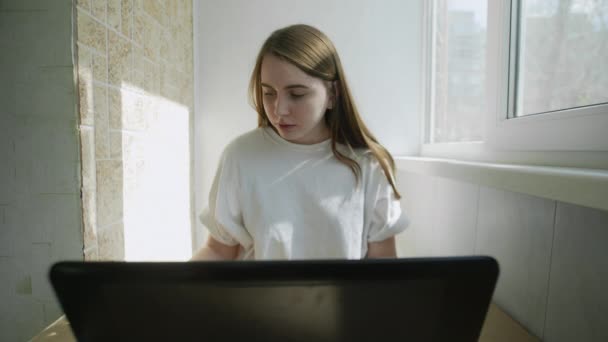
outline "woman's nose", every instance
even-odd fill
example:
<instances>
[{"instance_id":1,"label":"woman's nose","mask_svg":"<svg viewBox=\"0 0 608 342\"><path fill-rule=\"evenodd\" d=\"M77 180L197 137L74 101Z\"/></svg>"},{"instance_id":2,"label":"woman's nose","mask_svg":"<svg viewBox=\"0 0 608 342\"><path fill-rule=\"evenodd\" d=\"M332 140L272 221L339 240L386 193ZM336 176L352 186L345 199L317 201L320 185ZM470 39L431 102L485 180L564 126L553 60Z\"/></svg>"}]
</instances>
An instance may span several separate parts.
<instances>
[{"instance_id":1,"label":"woman's nose","mask_svg":"<svg viewBox=\"0 0 608 342\"><path fill-rule=\"evenodd\" d=\"M289 114L289 104L286 98L279 96L277 96L276 101L275 111L276 115L281 116Z\"/></svg>"}]
</instances>

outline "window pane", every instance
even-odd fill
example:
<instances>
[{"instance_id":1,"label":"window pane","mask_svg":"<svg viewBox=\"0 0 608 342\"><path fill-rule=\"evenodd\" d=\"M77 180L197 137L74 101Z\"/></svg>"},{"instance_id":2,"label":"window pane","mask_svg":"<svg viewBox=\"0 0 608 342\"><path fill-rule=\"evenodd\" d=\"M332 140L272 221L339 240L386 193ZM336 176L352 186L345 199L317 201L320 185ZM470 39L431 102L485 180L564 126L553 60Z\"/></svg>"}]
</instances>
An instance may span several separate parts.
<instances>
[{"instance_id":1,"label":"window pane","mask_svg":"<svg viewBox=\"0 0 608 342\"><path fill-rule=\"evenodd\" d=\"M436 0L435 6L434 49L434 71L431 77L434 96L432 97L431 142L457 142L482 140L483 126L483 114L485 110L485 87L487 0Z\"/></svg>"},{"instance_id":2,"label":"window pane","mask_svg":"<svg viewBox=\"0 0 608 342\"><path fill-rule=\"evenodd\" d=\"M516 95L516 116L520 116L605 103L608 103L608 0L522 0L521 5L519 67Z\"/></svg>"}]
</instances>

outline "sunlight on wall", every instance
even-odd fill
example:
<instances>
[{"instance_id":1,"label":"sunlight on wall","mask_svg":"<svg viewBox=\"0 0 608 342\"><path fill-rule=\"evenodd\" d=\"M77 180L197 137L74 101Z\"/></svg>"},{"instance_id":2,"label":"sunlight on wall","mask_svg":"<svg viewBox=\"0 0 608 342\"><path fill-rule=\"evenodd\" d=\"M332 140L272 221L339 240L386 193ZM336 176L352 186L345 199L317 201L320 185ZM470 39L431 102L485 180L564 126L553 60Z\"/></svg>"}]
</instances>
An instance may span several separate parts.
<instances>
[{"instance_id":1,"label":"sunlight on wall","mask_svg":"<svg viewBox=\"0 0 608 342\"><path fill-rule=\"evenodd\" d=\"M129 84L124 84L121 90L123 120L126 122L139 121L138 115L145 115L146 126L144 130L137 132L133 142L122 140L124 161L123 166L124 182L123 197L125 261L187 261L191 254L190 193L189 140L190 139L188 107L162 97L148 93ZM138 105L143 106L142 111L132 110ZM137 93L146 94L142 96Z\"/></svg>"}]
</instances>

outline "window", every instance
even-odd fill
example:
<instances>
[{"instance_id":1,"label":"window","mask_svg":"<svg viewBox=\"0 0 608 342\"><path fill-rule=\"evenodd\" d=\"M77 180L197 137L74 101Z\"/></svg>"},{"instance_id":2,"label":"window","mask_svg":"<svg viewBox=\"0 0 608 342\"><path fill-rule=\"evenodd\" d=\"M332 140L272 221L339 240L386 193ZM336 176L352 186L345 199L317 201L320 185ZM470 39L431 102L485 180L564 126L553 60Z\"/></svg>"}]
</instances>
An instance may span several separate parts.
<instances>
[{"instance_id":1,"label":"window","mask_svg":"<svg viewBox=\"0 0 608 342\"><path fill-rule=\"evenodd\" d=\"M517 45L517 69L516 80L514 117L558 111L573 108L580 108L608 103L608 1L576 0L549 1L544 0L529 0L516 3L520 8L516 19L519 31Z\"/></svg>"},{"instance_id":2,"label":"window","mask_svg":"<svg viewBox=\"0 0 608 342\"><path fill-rule=\"evenodd\" d=\"M427 156L507 162L531 161L545 165L574 164L562 161L577 153L576 165L590 165L608 168L608 62L608 0L435 0L426 2L427 34L423 57L426 62L425 133L422 155ZM583 153L590 162L586 163L579 158ZM529 152L537 153L530 158ZM597 158L605 159L598 163Z\"/></svg>"},{"instance_id":3,"label":"window","mask_svg":"<svg viewBox=\"0 0 608 342\"><path fill-rule=\"evenodd\" d=\"M430 101L431 115L428 141L435 143L463 141L482 141L483 125L483 114L485 110L485 72L486 19L487 15L486 0L451 1L445 0L432 1L432 34L433 44L431 45L432 75L430 82L431 97Z\"/></svg>"}]
</instances>

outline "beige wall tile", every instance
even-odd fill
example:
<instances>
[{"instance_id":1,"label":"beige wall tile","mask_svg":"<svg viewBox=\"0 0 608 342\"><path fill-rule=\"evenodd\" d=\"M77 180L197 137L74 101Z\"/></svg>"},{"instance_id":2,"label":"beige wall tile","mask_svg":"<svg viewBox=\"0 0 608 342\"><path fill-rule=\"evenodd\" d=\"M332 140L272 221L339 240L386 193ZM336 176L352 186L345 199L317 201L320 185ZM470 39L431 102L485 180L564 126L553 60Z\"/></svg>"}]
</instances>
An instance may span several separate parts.
<instances>
[{"instance_id":1,"label":"beige wall tile","mask_svg":"<svg viewBox=\"0 0 608 342\"><path fill-rule=\"evenodd\" d=\"M184 3L186 16L188 16L192 17L193 7L192 0L182 0Z\"/></svg>"},{"instance_id":2,"label":"beige wall tile","mask_svg":"<svg viewBox=\"0 0 608 342\"><path fill-rule=\"evenodd\" d=\"M133 61L132 80L132 85L143 93L145 86L144 81L145 81L144 77L145 61L144 51L143 47L139 47L133 44Z\"/></svg>"},{"instance_id":3,"label":"beige wall tile","mask_svg":"<svg viewBox=\"0 0 608 342\"><path fill-rule=\"evenodd\" d=\"M124 168L124 186L130 190L125 192L125 207L130 208L136 207L139 203L131 201L136 201L142 197L136 195L139 193L140 195L144 185L144 178L146 171L146 159L127 159L123 162Z\"/></svg>"},{"instance_id":4,"label":"beige wall tile","mask_svg":"<svg viewBox=\"0 0 608 342\"><path fill-rule=\"evenodd\" d=\"M146 59L144 47L142 46L133 45L134 70L137 70L142 72L144 71L145 61Z\"/></svg>"},{"instance_id":5,"label":"beige wall tile","mask_svg":"<svg viewBox=\"0 0 608 342\"><path fill-rule=\"evenodd\" d=\"M124 159L129 160L136 160L144 158L144 147L142 139L140 136L132 133L122 133L122 139L123 143L122 146L124 153Z\"/></svg>"},{"instance_id":6,"label":"beige wall tile","mask_svg":"<svg viewBox=\"0 0 608 342\"><path fill-rule=\"evenodd\" d=\"M123 180L125 189L129 188L129 191L125 191L125 207L129 207L132 203L128 201L134 198L133 194L134 186L133 182L136 178L136 166L137 160L128 158L123 161L123 173L124 171Z\"/></svg>"},{"instance_id":7,"label":"beige wall tile","mask_svg":"<svg viewBox=\"0 0 608 342\"><path fill-rule=\"evenodd\" d=\"M115 260L120 261L124 260L125 255L124 232L124 225L121 221L104 229L100 229L99 232L98 246L99 260Z\"/></svg>"},{"instance_id":8,"label":"beige wall tile","mask_svg":"<svg viewBox=\"0 0 608 342\"><path fill-rule=\"evenodd\" d=\"M78 65L83 174L83 212L85 223L85 260L123 260L125 255L123 218L125 210L135 207L136 202L129 204L129 198L135 200L142 189L141 175L146 168L146 150L145 139L149 125L160 113L161 103L168 100L187 105L191 112L193 99L192 58L192 0L92 0L78 0L78 29L79 61ZM109 87L93 82L110 83Z\"/></svg>"},{"instance_id":9,"label":"beige wall tile","mask_svg":"<svg viewBox=\"0 0 608 342\"><path fill-rule=\"evenodd\" d=\"M91 53L88 49L78 46L78 77L79 99L79 107L80 123L83 125L94 125L93 92L92 59Z\"/></svg>"},{"instance_id":10,"label":"beige wall tile","mask_svg":"<svg viewBox=\"0 0 608 342\"><path fill-rule=\"evenodd\" d=\"M152 97L142 95L141 93L127 89L123 89L119 91L111 89L109 97L110 107L110 128L114 130L128 129L126 130L141 131L147 129L147 124L144 115L144 102L148 101L152 101Z\"/></svg>"},{"instance_id":11,"label":"beige wall tile","mask_svg":"<svg viewBox=\"0 0 608 342\"><path fill-rule=\"evenodd\" d=\"M178 71L178 69L174 66L170 64L168 66L168 71L167 69L168 75L165 77L168 77L171 86L178 87L180 83L181 79L181 77L185 76L184 73Z\"/></svg>"},{"instance_id":12,"label":"beige wall tile","mask_svg":"<svg viewBox=\"0 0 608 342\"><path fill-rule=\"evenodd\" d=\"M143 10L134 9L133 16L133 42L143 47L144 45L145 20L145 15Z\"/></svg>"},{"instance_id":13,"label":"beige wall tile","mask_svg":"<svg viewBox=\"0 0 608 342\"><path fill-rule=\"evenodd\" d=\"M82 188L85 189L92 190L96 188L95 181L95 151L94 128L92 127L82 126L80 127L81 149L82 175Z\"/></svg>"},{"instance_id":14,"label":"beige wall tile","mask_svg":"<svg viewBox=\"0 0 608 342\"><path fill-rule=\"evenodd\" d=\"M90 74L92 67L92 61L93 59L91 50L87 47L77 43L77 67L79 73L86 73Z\"/></svg>"},{"instance_id":15,"label":"beige wall tile","mask_svg":"<svg viewBox=\"0 0 608 342\"><path fill-rule=\"evenodd\" d=\"M91 6L90 1L92 0L77 0L77 5L78 7L83 9L87 11L90 11Z\"/></svg>"},{"instance_id":16,"label":"beige wall tile","mask_svg":"<svg viewBox=\"0 0 608 342\"><path fill-rule=\"evenodd\" d=\"M121 32L121 25L122 21L121 14L121 0L107 0L107 23L109 27L113 28L119 32Z\"/></svg>"},{"instance_id":17,"label":"beige wall tile","mask_svg":"<svg viewBox=\"0 0 608 342\"><path fill-rule=\"evenodd\" d=\"M166 64L168 63L162 63L159 65L160 73L160 95L164 97L169 97L169 92L168 87L172 86L170 72L171 72L171 68Z\"/></svg>"},{"instance_id":18,"label":"beige wall tile","mask_svg":"<svg viewBox=\"0 0 608 342\"><path fill-rule=\"evenodd\" d=\"M123 218L123 162L120 160L102 160L97 162L97 194L96 198L97 202L97 220L98 232L109 225Z\"/></svg>"},{"instance_id":19,"label":"beige wall tile","mask_svg":"<svg viewBox=\"0 0 608 342\"><path fill-rule=\"evenodd\" d=\"M171 44L170 42L172 41L171 30L167 29L163 29L161 32L161 38L159 42L160 46L159 51L160 55L160 59L164 62L170 62L171 55Z\"/></svg>"},{"instance_id":20,"label":"beige wall tile","mask_svg":"<svg viewBox=\"0 0 608 342\"><path fill-rule=\"evenodd\" d=\"M121 94L121 100L123 104L122 117L122 123L124 128L129 130L138 131L146 130L147 124L144 114L145 113L144 102L150 98L150 96L145 96L137 92L125 90Z\"/></svg>"},{"instance_id":21,"label":"beige wall tile","mask_svg":"<svg viewBox=\"0 0 608 342\"><path fill-rule=\"evenodd\" d=\"M178 4L177 1L166 1L165 4L166 12L169 19L168 23L170 24L174 23L177 19L177 8Z\"/></svg>"},{"instance_id":22,"label":"beige wall tile","mask_svg":"<svg viewBox=\"0 0 608 342\"><path fill-rule=\"evenodd\" d=\"M132 0L121 0L121 31L126 37L132 38L132 33L133 11L133 5Z\"/></svg>"},{"instance_id":23,"label":"beige wall tile","mask_svg":"<svg viewBox=\"0 0 608 342\"><path fill-rule=\"evenodd\" d=\"M145 16L144 19L143 45L145 52L145 56L150 59L156 62L159 58L160 50L161 26L148 16Z\"/></svg>"},{"instance_id":24,"label":"beige wall tile","mask_svg":"<svg viewBox=\"0 0 608 342\"><path fill-rule=\"evenodd\" d=\"M98 261L99 259L98 252L98 248L96 247L92 247L94 248L89 248L84 250L84 257L85 261Z\"/></svg>"},{"instance_id":25,"label":"beige wall tile","mask_svg":"<svg viewBox=\"0 0 608 342\"><path fill-rule=\"evenodd\" d=\"M158 24L164 25L165 19L164 7L162 3L157 0L147 0L143 2L143 8L146 13L157 21Z\"/></svg>"},{"instance_id":26,"label":"beige wall tile","mask_svg":"<svg viewBox=\"0 0 608 342\"><path fill-rule=\"evenodd\" d=\"M94 88L94 115L95 121L94 125L95 135L95 153L96 159L104 159L109 158L109 124L108 117L107 94L107 90L105 86L97 85Z\"/></svg>"},{"instance_id":27,"label":"beige wall tile","mask_svg":"<svg viewBox=\"0 0 608 342\"><path fill-rule=\"evenodd\" d=\"M185 71L186 57L187 54L190 49L189 46L189 39L184 31L177 31L177 37L175 37L176 42L174 46L175 46L176 50L176 57L175 64L179 69L181 71Z\"/></svg>"},{"instance_id":28,"label":"beige wall tile","mask_svg":"<svg viewBox=\"0 0 608 342\"><path fill-rule=\"evenodd\" d=\"M183 74L179 81L179 86L178 91L180 95L179 102L185 105L190 108L194 107L193 106L193 78L191 75L187 75Z\"/></svg>"},{"instance_id":29,"label":"beige wall tile","mask_svg":"<svg viewBox=\"0 0 608 342\"><path fill-rule=\"evenodd\" d=\"M78 85L79 89L79 109L80 121L82 125L88 125L92 126L94 123L93 96L92 82L91 77L79 77Z\"/></svg>"},{"instance_id":30,"label":"beige wall tile","mask_svg":"<svg viewBox=\"0 0 608 342\"><path fill-rule=\"evenodd\" d=\"M135 176L136 165L137 161L133 160L126 159L124 162L125 167L124 168L125 176L123 181L124 195L124 206L126 211L137 208L141 201L141 196L138 196L137 179Z\"/></svg>"},{"instance_id":31,"label":"beige wall tile","mask_svg":"<svg viewBox=\"0 0 608 342\"><path fill-rule=\"evenodd\" d=\"M108 79L107 65L107 61L106 57L101 55L96 54L94 55L93 56L93 78L98 81L102 82L107 83Z\"/></svg>"},{"instance_id":32,"label":"beige wall tile","mask_svg":"<svg viewBox=\"0 0 608 342\"><path fill-rule=\"evenodd\" d=\"M102 54L106 52L106 28L101 24L97 22L90 16L82 10L78 10L77 14L78 36L78 42L87 46L95 49Z\"/></svg>"},{"instance_id":33,"label":"beige wall tile","mask_svg":"<svg viewBox=\"0 0 608 342\"><path fill-rule=\"evenodd\" d=\"M108 55L109 60L108 71L109 83L119 87L126 83L130 83L130 74L133 67L133 63L131 48L131 43L127 40L121 37L110 30L109 34Z\"/></svg>"},{"instance_id":34,"label":"beige wall tile","mask_svg":"<svg viewBox=\"0 0 608 342\"><path fill-rule=\"evenodd\" d=\"M174 86L170 86L168 89L168 93L167 98L174 102L180 102L180 97L179 90L178 88Z\"/></svg>"},{"instance_id":35,"label":"beige wall tile","mask_svg":"<svg viewBox=\"0 0 608 342\"><path fill-rule=\"evenodd\" d=\"M160 66L157 64L146 60L144 64L144 90L157 94L160 92Z\"/></svg>"},{"instance_id":36,"label":"beige wall tile","mask_svg":"<svg viewBox=\"0 0 608 342\"><path fill-rule=\"evenodd\" d=\"M123 158L123 140L122 135L124 134L120 131L111 131L110 134L110 149L111 159L120 160L124 159Z\"/></svg>"},{"instance_id":37,"label":"beige wall tile","mask_svg":"<svg viewBox=\"0 0 608 342\"><path fill-rule=\"evenodd\" d=\"M109 119L110 129L115 130L120 130L123 128L122 121L122 108L121 95L120 90L113 88L109 88L108 92L109 106Z\"/></svg>"},{"instance_id":38,"label":"beige wall tile","mask_svg":"<svg viewBox=\"0 0 608 342\"><path fill-rule=\"evenodd\" d=\"M180 18L186 15L189 13L188 8L188 3L186 3L190 0L176 0L178 3L178 12L177 14Z\"/></svg>"},{"instance_id":39,"label":"beige wall tile","mask_svg":"<svg viewBox=\"0 0 608 342\"><path fill-rule=\"evenodd\" d=\"M93 15L94 16L102 22L105 23L106 21L106 15L107 1L105 0L91 0L91 11Z\"/></svg>"},{"instance_id":40,"label":"beige wall tile","mask_svg":"<svg viewBox=\"0 0 608 342\"><path fill-rule=\"evenodd\" d=\"M132 77L132 86L142 91L145 87L145 83L144 72L142 71L137 70L133 70Z\"/></svg>"},{"instance_id":41,"label":"beige wall tile","mask_svg":"<svg viewBox=\"0 0 608 342\"><path fill-rule=\"evenodd\" d=\"M186 51L186 57L185 70L186 74L191 75L192 75L194 71L193 60L193 47L191 46L190 45L188 51Z\"/></svg>"},{"instance_id":42,"label":"beige wall tile","mask_svg":"<svg viewBox=\"0 0 608 342\"><path fill-rule=\"evenodd\" d=\"M178 65L180 71L184 72L186 71L185 68L186 63L187 63L186 51L183 47L177 49L176 60L176 65Z\"/></svg>"},{"instance_id":43,"label":"beige wall tile","mask_svg":"<svg viewBox=\"0 0 608 342\"><path fill-rule=\"evenodd\" d=\"M93 248L97 246L97 240L98 238L97 234L96 217L96 195L94 189L84 189L83 192L82 203L83 207L84 235L84 249Z\"/></svg>"},{"instance_id":44,"label":"beige wall tile","mask_svg":"<svg viewBox=\"0 0 608 342\"><path fill-rule=\"evenodd\" d=\"M184 13L180 16L179 15L178 21L183 27L183 32L186 36L186 38L190 35L192 34L193 20L193 14L190 10L190 12Z\"/></svg>"},{"instance_id":45,"label":"beige wall tile","mask_svg":"<svg viewBox=\"0 0 608 342\"><path fill-rule=\"evenodd\" d=\"M174 65L178 68L180 67L176 65L177 61L177 54L178 44L176 40L175 39L177 36L177 32L176 27L172 27L169 31L170 34L168 44L168 59L167 57L168 62Z\"/></svg>"},{"instance_id":46,"label":"beige wall tile","mask_svg":"<svg viewBox=\"0 0 608 342\"><path fill-rule=\"evenodd\" d=\"M142 116L144 121L147 125L151 125L153 120L159 115L160 100L155 96L147 96L143 98L143 112Z\"/></svg>"},{"instance_id":47,"label":"beige wall tile","mask_svg":"<svg viewBox=\"0 0 608 342\"><path fill-rule=\"evenodd\" d=\"M192 39L193 39L192 32L192 14L189 15L191 16L180 18L179 29L180 27L179 38L180 39L179 46L182 48L184 55L187 55L189 50L191 53L193 44Z\"/></svg>"}]
</instances>

